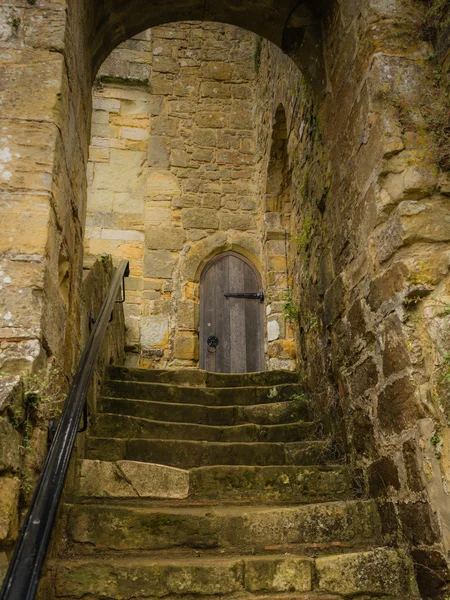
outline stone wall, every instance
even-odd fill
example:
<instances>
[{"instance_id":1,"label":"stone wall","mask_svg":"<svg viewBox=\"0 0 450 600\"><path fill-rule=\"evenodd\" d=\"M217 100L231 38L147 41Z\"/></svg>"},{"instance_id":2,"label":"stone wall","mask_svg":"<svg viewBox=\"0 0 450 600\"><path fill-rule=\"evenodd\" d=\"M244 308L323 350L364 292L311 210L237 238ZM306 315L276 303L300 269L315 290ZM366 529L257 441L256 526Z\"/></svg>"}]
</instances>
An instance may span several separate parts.
<instances>
[{"instance_id":1,"label":"stone wall","mask_svg":"<svg viewBox=\"0 0 450 600\"><path fill-rule=\"evenodd\" d=\"M129 361L144 366L194 366L198 364L199 280L202 267L218 253L232 249L250 258L262 272L268 299L267 311L268 367L295 368L295 350L292 336L280 314L286 283L283 279L286 267L283 232L271 231L271 240L261 249L265 226L261 218L261 198L255 165L255 145L254 90L259 41L253 34L231 26L196 23L186 23L155 28L127 42L114 52L102 67L94 94L94 107L89 168L89 189L87 213L86 251L90 254L109 252L116 258L129 258L131 267L126 306L128 350L136 353Z\"/></svg>"},{"instance_id":2,"label":"stone wall","mask_svg":"<svg viewBox=\"0 0 450 600\"><path fill-rule=\"evenodd\" d=\"M42 369L23 379L19 376L7 376L0 379L0 582L3 580L21 522L30 503L34 489L47 454L48 425L51 418L59 418L68 388L68 380L55 360ZM83 347L89 336L89 313L98 314L112 278L113 268L111 257L103 257L91 265L86 265L83 276L81 304L83 317L79 330L79 338ZM107 331L97 362L89 399L90 412L94 411L99 383L103 378L105 367L111 363L120 364L124 359L124 316L121 304L116 304L113 320ZM77 436L78 443L82 443L83 436Z\"/></svg>"},{"instance_id":3,"label":"stone wall","mask_svg":"<svg viewBox=\"0 0 450 600\"><path fill-rule=\"evenodd\" d=\"M292 298L300 319L297 334L300 362L314 397L314 405L323 422L335 433L337 451L347 451L361 493L379 498L387 520L399 520L398 542L412 545L424 598L447 593L445 558L448 548L449 497L448 364L450 221L448 215L448 167L442 136L449 130L444 83L448 66L444 51L437 56L426 31L427 9L418 3L370 3L331 9L326 21L325 50L329 80L328 95L318 104L292 64L277 48L263 42L257 86L258 155L263 173L271 166L268 139L276 124L281 106L286 113L289 199L292 205L289 274L292 281Z\"/></svg>"}]
</instances>

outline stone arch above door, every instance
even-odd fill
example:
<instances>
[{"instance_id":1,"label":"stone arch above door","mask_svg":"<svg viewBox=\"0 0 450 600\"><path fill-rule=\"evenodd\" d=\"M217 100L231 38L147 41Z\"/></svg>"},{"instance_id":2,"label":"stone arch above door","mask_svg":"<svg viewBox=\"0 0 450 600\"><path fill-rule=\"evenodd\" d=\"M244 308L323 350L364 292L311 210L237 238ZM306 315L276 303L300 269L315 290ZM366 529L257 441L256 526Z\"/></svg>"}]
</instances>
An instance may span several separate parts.
<instances>
[{"instance_id":1,"label":"stone arch above door","mask_svg":"<svg viewBox=\"0 0 450 600\"><path fill-rule=\"evenodd\" d=\"M208 21L233 25L249 30L275 44L293 59L319 96L326 88L326 76L323 57L321 19L325 10L320 1L306 0L300 3L296 0L266 0L259 2L252 0L215 0L209 3L202 0L174 0L170 2L163 0L154 0L150 7L147 0L106 0L94 3L91 14L89 34L94 76L103 61L114 48L122 42L149 28L164 24L182 21Z\"/></svg>"}]
</instances>

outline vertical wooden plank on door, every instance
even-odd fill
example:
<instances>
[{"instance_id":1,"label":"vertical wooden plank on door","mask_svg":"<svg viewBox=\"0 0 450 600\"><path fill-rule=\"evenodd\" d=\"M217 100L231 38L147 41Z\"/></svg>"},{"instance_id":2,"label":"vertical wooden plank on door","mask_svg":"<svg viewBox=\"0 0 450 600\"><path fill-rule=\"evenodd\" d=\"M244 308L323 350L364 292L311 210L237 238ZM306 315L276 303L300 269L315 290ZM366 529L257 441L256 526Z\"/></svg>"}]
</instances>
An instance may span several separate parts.
<instances>
[{"instance_id":1,"label":"vertical wooden plank on door","mask_svg":"<svg viewBox=\"0 0 450 600\"><path fill-rule=\"evenodd\" d=\"M246 304L248 300L241 298L226 298L229 304L230 326L230 348L231 352L230 361L231 372L236 373L247 372L247 367L246 327L245 323L246 313ZM240 258L232 255L228 256L229 266L229 292L238 293L244 291L245 279L245 275L244 271L247 266Z\"/></svg>"},{"instance_id":2,"label":"vertical wooden plank on door","mask_svg":"<svg viewBox=\"0 0 450 600\"><path fill-rule=\"evenodd\" d=\"M263 304L258 300L247 300L245 307L245 332L247 352L247 357L246 368L247 372L251 372L263 370L263 350L262 327L262 318ZM245 274L244 292L251 292L260 291L260 283L254 271L249 265L245 264L244 270Z\"/></svg>"},{"instance_id":3,"label":"vertical wooden plank on door","mask_svg":"<svg viewBox=\"0 0 450 600\"><path fill-rule=\"evenodd\" d=\"M216 264L218 268L218 275L216 284L215 295L217 322L217 336L219 339L219 344L217 348L216 363L216 371L225 373L230 372L230 340L229 313L224 294L227 290L229 283L229 271L227 257L226 255L217 260Z\"/></svg>"},{"instance_id":4,"label":"vertical wooden plank on door","mask_svg":"<svg viewBox=\"0 0 450 600\"><path fill-rule=\"evenodd\" d=\"M201 360L200 367L209 371L215 371L215 354L211 352L207 344L207 340L214 330L216 326L215 319L215 297L210 293L214 288L214 282L216 278L216 265L212 263L207 270L201 282L200 299L201 303L200 322Z\"/></svg>"}]
</instances>

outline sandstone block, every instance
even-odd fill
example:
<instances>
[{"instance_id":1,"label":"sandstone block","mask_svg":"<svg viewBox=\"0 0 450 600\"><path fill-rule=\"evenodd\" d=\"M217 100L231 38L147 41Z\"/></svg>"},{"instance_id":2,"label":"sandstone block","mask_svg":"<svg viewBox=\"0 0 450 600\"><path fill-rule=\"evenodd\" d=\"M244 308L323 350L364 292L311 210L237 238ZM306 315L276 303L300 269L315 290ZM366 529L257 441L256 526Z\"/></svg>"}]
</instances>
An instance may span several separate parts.
<instances>
[{"instance_id":1,"label":"sandstone block","mask_svg":"<svg viewBox=\"0 0 450 600\"><path fill-rule=\"evenodd\" d=\"M215 147L217 143L217 132L213 129L196 129L193 133L193 143L198 146L211 147Z\"/></svg>"},{"instance_id":2,"label":"sandstone block","mask_svg":"<svg viewBox=\"0 0 450 600\"><path fill-rule=\"evenodd\" d=\"M160 225L164 223L170 223L172 219L172 209L168 207L164 207L156 205L156 207L152 201L147 201L145 205L145 225Z\"/></svg>"},{"instance_id":3,"label":"sandstone block","mask_svg":"<svg viewBox=\"0 0 450 600\"><path fill-rule=\"evenodd\" d=\"M0 94L0 101L3 119L33 119L37 121L43 121L52 122L57 119L56 115L60 109L64 110L62 98L68 98L61 91L67 92L66 86L67 82L65 72L64 57L59 52L49 52L36 49L17 49L9 48L7 52L3 52L0 64L0 79L4 82L10 82L10 85L3 85Z\"/></svg>"},{"instance_id":4,"label":"sandstone block","mask_svg":"<svg viewBox=\"0 0 450 600\"><path fill-rule=\"evenodd\" d=\"M171 117L159 116L155 116L151 122L151 134L157 136L169 136L173 137L177 135L178 129L179 120L175 118Z\"/></svg>"},{"instance_id":5,"label":"sandstone block","mask_svg":"<svg viewBox=\"0 0 450 600\"><path fill-rule=\"evenodd\" d=\"M197 79L193 79L188 83L179 79L174 81L173 90L173 95L183 97L197 96L200 83Z\"/></svg>"},{"instance_id":6,"label":"sandstone block","mask_svg":"<svg viewBox=\"0 0 450 600\"><path fill-rule=\"evenodd\" d=\"M0 543L9 543L16 540L18 533L18 505L20 489L20 481L18 478L4 477L0 477L0 487L1 491L0 498Z\"/></svg>"},{"instance_id":7,"label":"sandstone block","mask_svg":"<svg viewBox=\"0 0 450 600\"><path fill-rule=\"evenodd\" d=\"M179 66L179 62L170 57L164 56L155 56L152 62L152 68L154 72L169 73L174 73L178 70Z\"/></svg>"},{"instance_id":8,"label":"sandstone block","mask_svg":"<svg viewBox=\"0 0 450 600\"><path fill-rule=\"evenodd\" d=\"M160 169L151 169L147 178L146 187L147 193L149 197L162 195L169 196L179 195L180 191L180 185L178 179L168 171Z\"/></svg>"},{"instance_id":9,"label":"sandstone block","mask_svg":"<svg viewBox=\"0 0 450 600\"><path fill-rule=\"evenodd\" d=\"M200 88L200 94L202 97L215 98L231 98L231 93L230 86L222 83L205 81L201 83Z\"/></svg>"},{"instance_id":10,"label":"sandstone block","mask_svg":"<svg viewBox=\"0 0 450 600\"><path fill-rule=\"evenodd\" d=\"M217 217L217 211L212 209L190 208L181 210L183 227L187 228L208 229L217 229L219 225L219 221Z\"/></svg>"},{"instance_id":11,"label":"sandstone block","mask_svg":"<svg viewBox=\"0 0 450 600\"><path fill-rule=\"evenodd\" d=\"M238 230L247 231L256 229L256 220L254 216L250 214L228 213L221 213L220 216L220 228L226 230Z\"/></svg>"},{"instance_id":12,"label":"sandstone block","mask_svg":"<svg viewBox=\"0 0 450 600\"><path fill-rule=\"evenodd\" d=\"M225 128L228 124L228 120L224 113L211 111L212 112L197 112L195 116L195 122L198 127L205 128Z\"/></svg>"},{"instance_id":13,"label":"sandstone block","mask_svg":"<svg viewBox=\"0 0 450 600\"><path fill-rule=\"evenodd\" d=\"M232 75L233 65L223 62L215 62L211 61L204 64L202 70L203 76L207 78L217 80L219 81L230 80Z\"/></svg>"},{"instance_id":14,"label":"sandstone block","mask_svg":"<svg viewBox=\"0 0 450 600\"><path fill-rule=\"evenodd\" d=\"M145 204L144 197L139 193L132 194L128 193L119 192L114 194L113 207L113 211L122 215L126 214L129 215L136 215L136 227L142 227L141 223L142 223ZM123 222L123 227L127 228L125 222Z\"/></svg>"},{"instance_id":15,"label":"sandstone block","mask_svg":"<svg viewBox=\"0 0 450 600\"><path fill-rule=\"evenodd\" d=\"M169 327L169 320L167 316L157 315L145 317L141 318L141 346L144 348L162 348L168 345Z\"/></svg>"},{"instance_id":16,"label":"sandstone block","mask_svg":"<svg viewBox=\"0 0 450 600\"><path fill-rule=\"evenodd\" d=\"M0 417L0 471L11 470L17 471L20 466L20 453L21 437L17 430L13 427L6 417Z\"/></svg>"},{"instance_id":17,"label":"sandstone block","mask_svg":"<svg viewBox=\"0 0 450 600\"><path fill-rule=\"evenodd\" d=\"M90 460L84 459L81 464L79 495L83 496L100 498L105 497L176 498L186 498L189 493L189 472L184 470L162 465L129 461L105 462L98 460Z\"/></svg>"},{"instance_id":18,"label":"sandstone block","mask_svg":"<svg viewBox=\"0 0 450 600\"><path fill-rule=\"evenodd\" d=\"M119 192L129 191L131 193L135 192L142 170L142 166L145 159L145 154L141 152L137 152L129 150L110 149L110 163L97 163L94 171L93 188L100 190L109 190Z\"/></svg>"},{"instance_id":19,"label":"sandstone block","mask_svg":"<svg viewBox=\"0 0 450 600\"><path fill-rule=\"evenodd\" d=\"M198 303L186 300L178 302L177 311L177 322L179 326L186 327L194 327L198 320L198 316L199 307Z\"/></svg>"},{"instance_id":20,"label":"sandstone block","mask_svg":"<svg viewBox=\"0 0 450 600\"><path fill-rule=\"evenodd\" d=\"M152 278L168 278L172 277L173 270L175 266L175 259L168 250L149 250L145 253L144 260L144 276Z\"/></svg>"},{"instance_id":21,"label":"sandstone block","mask_svg":"<svg viewBox=\"0 0 450 600\"><path fill-rule=\"evenodd\" d=\"M147 227L145 234L146 247L150 249L161 250L170 250L174 251L182 249L185 241L185 233L182 228L168 227Z\"/></svg>"},{"instance_id":22,"label":"sandstone block","mask_svg":"<svg viewBox=\"0 0 450 600\"><path fill-rule=\"evenodd\" d=\"M194 360L198 359L198 337L196 333L190 332L177 332L174 343L174 357L179 359Z\"/></svg>"}]
</instances>

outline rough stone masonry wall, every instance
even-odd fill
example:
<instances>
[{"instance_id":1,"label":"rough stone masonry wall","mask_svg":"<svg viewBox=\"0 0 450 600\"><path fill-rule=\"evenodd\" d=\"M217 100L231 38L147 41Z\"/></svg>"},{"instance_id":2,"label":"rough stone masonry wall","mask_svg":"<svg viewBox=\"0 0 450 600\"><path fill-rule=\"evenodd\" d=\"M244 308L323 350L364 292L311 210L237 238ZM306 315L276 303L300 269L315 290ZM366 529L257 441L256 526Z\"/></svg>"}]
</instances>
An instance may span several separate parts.
<instances>
[{"instance_id":1,"label":"rough stone masonry wall","mask_svg":"<svg viewBox=\"0 0 450 600\"><path fill-rule=\"evenodd\" d=\"M249 257L263 273L264 280L272 275L274 259L261 252L263 226L255 160L254 81L258 41L252 33L231 26L199 23L179 23L154 28L125 43L113 53L102 67L93 99L94 108L89 168L89 189L87 211L86 251L91 254L110 253L116 258L129 258L131 270L127 294L127 348L136 352L128 360L141 366L194 366L198 362L199 279L202 267L217 253L232 249ZM285 331L279 303L268 305L268 367L273 368L295 368L295 350L290 333ZM284 287L279 287L271 295L279 300ZM279 257L280 269L285 272L285 254Z\"/></svg>"},{"instance_id":2,"label":"rough stone masonry wall","mask_svg":"<svg viewBox=\"0 0 450 600\"><path fill-rule=\"evenodd\" d=\"M19 376L3 376L0 382L0 585L3 580L24 515L31 502L32 495L47 454L49 419L59 417L69 382L55 360L45 368L23 379ZM81 290L81 312L83 317L79 327L79 338L84 346L89 336L89 313L98 314L114 273L111 257L96 261L84 269ZM124 318L122 304L117 304L114 311L114 318L108 329L98 359L88 400L91 414L95 411L97 393L107 365L111 363L120 364L124 359ZM74 457L84 442L84 435L78 435ZM71 473L76 468L74 459L66 481L71 480Z\"/></svg>"},{"instance_id":3,"label":"rough stone masonry wall","mask_svg":"<svg viewBox=\"0 0 450 600\"><path fill-rule=\"evenodd\" d=\"M424 598L448 596L446 558L449 547L450 438L449 433L449 288L450 232L448 170L449 125L448 90L443 82L448 74L448 47L437 56L427 29L430 6L414 2L336 3L325 21L325 54L330 86L323 102L315 102L291 61L264 41L262 47L257 91L260 165L264 174L270 163L267 140L276 123L280 103L287 114L289 170L289 197L292 207L290 246L292 297L299 316L297 335L301 360L319 414L335 434L337 446L348 451L361 492L379 498L386 524L399 522L398 542L411 545Z\"/></svg>"}]
</instances>

